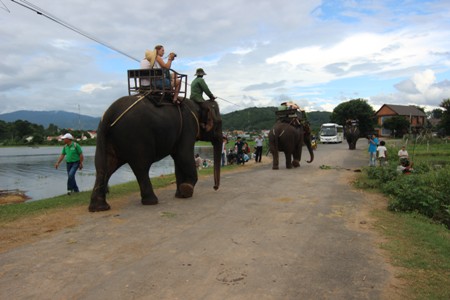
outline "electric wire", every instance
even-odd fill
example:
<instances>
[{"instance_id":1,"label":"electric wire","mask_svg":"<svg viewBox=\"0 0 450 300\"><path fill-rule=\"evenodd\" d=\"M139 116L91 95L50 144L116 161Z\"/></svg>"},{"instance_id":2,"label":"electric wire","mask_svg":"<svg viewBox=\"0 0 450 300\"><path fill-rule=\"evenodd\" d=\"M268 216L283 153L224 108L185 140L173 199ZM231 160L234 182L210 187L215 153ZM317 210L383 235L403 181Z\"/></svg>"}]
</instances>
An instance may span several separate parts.
<instances>
[{"instance_id":1,"label":"electric wire","mask_svg":"<svg viewBox=\"0 0 450 300\"><path fill-rule=\"evenodd\" d=\"M5 4L4 4L2 0L0 0L1 3L3 7L0 7L1 8L9 13L11 12Z\"/></svg>"},{"instance_id":2,"label":"electric wire","mask_svg":"<svg viewBox=\"0 0 450 300\"><path fill-rule=\"evenodd\" d=\"M87 38L102 45L123 55L135 61L140 62L140 60L132 56L97 38L74 26L55 16L50 13L26 0L10 0L13 2L35 12L39 15L43 16L54 22ZM227 100L221 97L216 97L216 98L233 105L246 108L245 107ZM9 9L3 4L2 0L0 0L9 13ZM188 83L189 87L191 85Z\"/></svg>"},{"instance_id":3,"label":"electric wire","mask_svg":"<svg viewBox=\"0 0 450 300\"><path fill-rule=\"evenodd\" d=\"M37 6L25 0L19 0L22 4L15 0L11 0L12 2L22 6L35 12L38 14L43 16L55 22L60 25L69 29L81 35L102 45L121 54L130 58L138 62L140 60L136 58L105 42L98 39L76 27L62 20L48 12Z\"/></svg>"}]
</instances>

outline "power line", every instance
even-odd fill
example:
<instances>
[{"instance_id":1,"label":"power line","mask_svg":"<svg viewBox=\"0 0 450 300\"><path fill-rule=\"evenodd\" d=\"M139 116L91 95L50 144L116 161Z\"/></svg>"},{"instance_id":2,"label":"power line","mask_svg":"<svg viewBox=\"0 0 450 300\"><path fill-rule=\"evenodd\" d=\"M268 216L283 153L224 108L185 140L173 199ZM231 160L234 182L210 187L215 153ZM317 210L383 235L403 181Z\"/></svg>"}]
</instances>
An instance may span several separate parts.
<instances>
[{"instance_id":1,"label":"power line","mask_svg":"<svg viewBox=\"0 0 450 300\"><path fill-rule=\"evenodd\" d=\"M0 7L1 8L9 13L10 13L10 11L7 7L3 2L4 1L0 0L1 3L3 7Z\"/></svg>"},{"instance_id":2,"label":"power line","mask_svg":"<svg viewBox=\"0 0 450 300\"><path fill-rule=\"evenodd\" d=\"M123 55L124 55L138 62L141 61L140 60L124 52L105 42L98 39L76 27L62 20L48 12L37 6L33 4L28 1L23 0L19 0L22 4L15 0L11 0L12 2L22 6L37 13L38 14L43 16L61 25L98 43Z\"/></svg>"},{"instance_id":3,"label":"power line","mask_svg":"<svg viewBox=\"0 0 450 300\"><path fill-rule=\"evenodd\" d=\"M17 4L30 10L35 12L39 15L43 16L54 22L75 32L83 36L104 46L138 62L140 62L140 60L130 55L99 39L70 24L39 7L25 0L11 0L12 2ZM221 100L240 107L245 107L238 104L232 102L220 97L216 98ZM3 4L2 0L0 1L8 12L10 12L8 8Z\"/></svg>"}]
</instances>

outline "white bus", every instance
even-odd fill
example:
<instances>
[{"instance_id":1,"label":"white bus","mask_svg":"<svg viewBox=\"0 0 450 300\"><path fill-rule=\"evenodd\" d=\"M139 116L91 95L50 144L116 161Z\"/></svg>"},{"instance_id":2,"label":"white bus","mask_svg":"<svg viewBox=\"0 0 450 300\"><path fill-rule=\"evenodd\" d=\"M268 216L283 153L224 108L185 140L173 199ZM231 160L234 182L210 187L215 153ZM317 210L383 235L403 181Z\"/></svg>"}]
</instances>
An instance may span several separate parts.
<instances>
[{"instance_id":1,"label":"white bus","mask_svg":"<svg viewBox=\"0 0 450 300\"><path fill-rule=\"evenodd\" d=\"M325 143L342 143L344 138L343 126L333 123L325 123L321 125L320 134L320 142Z\"/></svg>"}]
</instances>

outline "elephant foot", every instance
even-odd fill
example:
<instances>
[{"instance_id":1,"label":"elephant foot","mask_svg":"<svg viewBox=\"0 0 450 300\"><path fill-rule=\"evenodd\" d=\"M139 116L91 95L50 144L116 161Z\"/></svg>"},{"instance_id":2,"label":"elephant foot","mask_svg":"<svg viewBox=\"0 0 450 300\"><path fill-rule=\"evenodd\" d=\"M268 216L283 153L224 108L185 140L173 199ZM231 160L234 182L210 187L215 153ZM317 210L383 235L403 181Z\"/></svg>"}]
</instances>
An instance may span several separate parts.
<instances>
[{"instance_id":1,"label":"elephant foot","mask_svg":"<svg viewBox=\"0 0 450 300\"><path fill-rule=\"evenodd\" d=\"M292 169L293 168L292 165L286 165L286 169Z\"/></svg>"},{"instance_id":2,"label":"elephant foot","mask_svg":"<svg viewBox=\"0 0 450 300\"><path fill-rule=\"evenodd\" d=\"M151 198L142 198L141 201L142 205L154 205L158 204L158 199L155 197Z\"/></svg>"},{"instance_id":3,"label":"elephant foot","mask_svg":"<svg viewBox=\"0 0 450 300\"><path fill-rule=\"evenodd\" d=\"M279 166L273 166L272 169L275 170L279 170Z\"/></svg>"},{"instance_id":4,"label":"elephant foot","mask_svg":"<svg viewBox=\"0 0 450 300\"><path fill-rule=\"evenodd\" d=\"M300 162L295 160L295 161L292 162L292 164L295 168L300 167Z\"/></svg>"},{"instance_id":5,"label":"elephant foot","mask_svg":"<svg viewBox=\"0 0 450 300\"><path fill-rule=\"evenodd\" d=\"M88 208L89 212L95 212L106 211L110 209L110 205L105 201L102 203L91 203Z\"/></svg>"},{"instance_id":6,"label":"elephant foot","mask_svg":"<svg viewBox=\"0 0 450 300\"><path fill-rule=\"evenodd\" d=\"M182 183L177 190L175 197L180 198L188 198L192 197L194 189L194 186L190 184L186 183Z\"/></svg>"}]
</instances>

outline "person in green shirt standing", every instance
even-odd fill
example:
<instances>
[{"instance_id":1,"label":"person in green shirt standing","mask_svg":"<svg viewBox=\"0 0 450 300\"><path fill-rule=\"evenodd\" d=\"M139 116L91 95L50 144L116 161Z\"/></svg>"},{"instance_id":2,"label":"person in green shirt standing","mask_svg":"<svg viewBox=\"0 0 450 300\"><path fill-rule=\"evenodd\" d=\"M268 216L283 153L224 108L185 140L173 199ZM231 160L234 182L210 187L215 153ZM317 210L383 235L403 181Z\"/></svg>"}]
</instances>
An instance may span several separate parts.
<instances>
[{"instance_id":1,"label":"person in green shirt standing","mask_svg":"<svg viewBox=\"0 0 450 300\"><path fill-rule=\"evenodd\" d=\"M55 166L56 170L62 161L66 156L67 173L68 175L67 188L68 192L66 193L69 195L73 192L77 193L80 192L75 179L75 175L78 169L82 170L83 166L83 162L84 158L81 148L79 144L73 141L73 136L69 133L67 133L62 137L65 145L62 150L61 154L56 162Z\"/></svg>"},{"instance_id":2,"label":"person in green shirt standing","mask_svg":"<svg viewBox=\"0 0 450 300\"><path fill-rule=\"evenodd\" d=\"M201 122L202 127L205 127L206 119L207 106L203 97L204 92L209 98L209 100L214 100L216 97L213 95L208 86L203 78L206 74L202 68L197 68L195 76L198 76L192 81L191 86L191 90L190 99L194 101L200 105L201 109Z\"/></svg>"}]
</instances>

